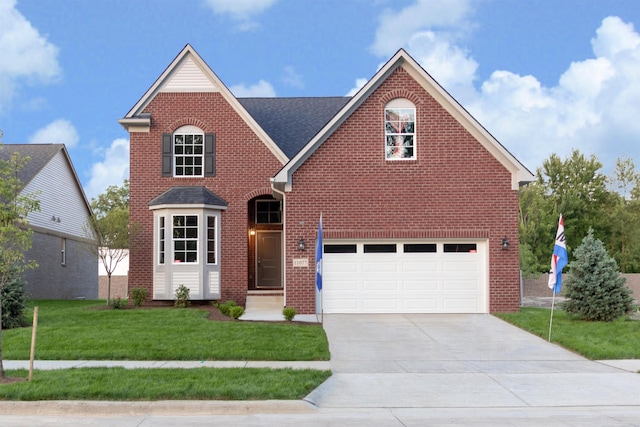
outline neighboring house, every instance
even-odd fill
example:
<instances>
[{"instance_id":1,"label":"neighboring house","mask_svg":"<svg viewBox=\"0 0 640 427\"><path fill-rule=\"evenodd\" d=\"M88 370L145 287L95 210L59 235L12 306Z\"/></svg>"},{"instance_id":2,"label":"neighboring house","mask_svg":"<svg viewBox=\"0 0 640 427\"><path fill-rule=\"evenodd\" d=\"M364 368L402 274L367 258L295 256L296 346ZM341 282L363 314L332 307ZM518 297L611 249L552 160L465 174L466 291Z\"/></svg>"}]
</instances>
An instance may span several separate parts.
<instances>
[{"instance_id":1,"label":"neighboring house","mask_svg":"<svg viewBox=\"0 0 640 427\"><path fill-rule=\"evenodd\" d=\"M18 175L25 187L21 192L25 194L35 194L40 203L40 211L28 213L27 219L34 232L32 246L25 257L29 260L34 260L39 264L38 268L26 271L26 291L31 299L98 299L98 279L97 256L88 251L84 228L91 215L91 210L64 144L5 144L0 150L0 158L8 160L14 152L31 159Z\"/></svg>"},{"instance_id":2,"label":"neighboring house","mask_svg":"<svg viewBox=\"0 0 640 427\"><path fill-rule=\"evenodd\" d=\"M146 287L155 300L171 300L178 285L188 286L192 300L233 300L243 305L248 295L283 293L284 305L295 307L298 313L314 313L320 298L324 313L405 312L436 313L480 313L517 310L519 306L518 220L518 187L534 177L402 49L397 52L354 97L304 98L236 98L190 45L186 46L120 122L130 132L130 221L139 223L142 231L130 256L129 287ZM323 215L323 291L318 295L315 284L315 246L319 216Z\"/></svg>"}]
</instances>

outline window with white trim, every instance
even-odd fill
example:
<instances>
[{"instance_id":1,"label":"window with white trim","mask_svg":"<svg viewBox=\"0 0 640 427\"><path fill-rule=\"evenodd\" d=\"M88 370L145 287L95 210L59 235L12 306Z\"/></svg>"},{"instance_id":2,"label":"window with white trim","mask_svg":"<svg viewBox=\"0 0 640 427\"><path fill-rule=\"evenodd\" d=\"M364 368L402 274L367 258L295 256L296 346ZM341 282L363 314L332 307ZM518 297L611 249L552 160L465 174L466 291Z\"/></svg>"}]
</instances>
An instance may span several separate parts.
<instances>
[{"instance_id":1,"label":"window with white trim","mask_svg":"<svg viewBox=\"0 0 640 427\"><path fill-rule=\"evenodd\" d=\"M403 98L398 98L389 102L385 107L385 116L384 120L385 132L385 156L386 160L412 160L416 158L415 147L415 124L416 108L412 102Z\"/></svg>"},{"instance_id":2,"label":"window with white trim","mask_svg":"<svg viewBox=\"0 0 640 427\"><path fill-rule=\"evenodd\" d=\"M207 264L217 264L216 257L216 216L207 216Z\"/></svg>"},{"instance_id":3,"label":"window with white trim","mask_svg":"<svg viewBox=\"0 0 640 427\"><path fill-rule=\"evenodd\" d=\"M198 263L198 215L174 215L172 222L173 260L174 263Z\"/></svg>"},{"instance_id":4,"label":"window with white trim","mask_svg":"<svg viewBox=\"0 0 640 427\"><path fill-rule=\"evenodd\" d=\"M177 132L173 134L174 150L174 176L178 177L183 176L203 176L204 142L204 133L185 133Z\"/></svg>"},{"instance_id":5,"label":"window with white trim","mask_svg":"<svg viewBox=\"0 0 640 427\"><path fill-rule=\"evenodd\" d=\"M166 241L166 237L165 216L160 216L159 219L159 230L158 243L159 241L158 249L159 247L158 260L159 264L165 264L165 260L166 246L165 248Z\"/></svg>"},{"instance_id":6,"label":"window with white trim","mask_svg":"<svg viewBox=\"0 0 640 427\"><path fill-rule=\"evenodd\" d=\"M66 238L61 238L61 265L65 266L66 264Z\"/></svg>"}]
</instances>

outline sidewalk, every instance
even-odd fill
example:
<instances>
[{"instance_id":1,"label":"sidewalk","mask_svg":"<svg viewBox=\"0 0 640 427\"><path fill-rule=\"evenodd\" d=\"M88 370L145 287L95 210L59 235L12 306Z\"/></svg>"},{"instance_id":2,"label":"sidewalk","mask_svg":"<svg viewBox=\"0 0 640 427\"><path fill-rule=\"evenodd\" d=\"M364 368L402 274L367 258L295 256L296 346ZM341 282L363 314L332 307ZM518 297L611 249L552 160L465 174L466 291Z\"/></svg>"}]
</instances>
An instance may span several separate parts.
<instances>
[{"instance_id":1,"label":"sidewalk","mask_svg":"<svg viewBox=\"0 0 640 427\"><path fill-rule=\"evenodd\" d=\"M103 360L99 361L45 360L36 360L34 363L34 370L47 370L81 368L110 367L121 367L127 369L156 368L188 369L199 368L255 368L288 369L302 369L331 370L330 361L117 361ZM29 369L29 360L3 360L4 370Z\"/></svg>"}]
</instances>

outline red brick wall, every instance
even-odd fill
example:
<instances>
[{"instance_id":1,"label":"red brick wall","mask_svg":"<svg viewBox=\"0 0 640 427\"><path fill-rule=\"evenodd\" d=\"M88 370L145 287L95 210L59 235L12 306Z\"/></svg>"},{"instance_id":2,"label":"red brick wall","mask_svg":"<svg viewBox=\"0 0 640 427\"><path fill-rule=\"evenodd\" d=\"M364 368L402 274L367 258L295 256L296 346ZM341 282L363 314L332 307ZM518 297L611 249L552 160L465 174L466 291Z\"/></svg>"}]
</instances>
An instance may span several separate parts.
<instances>
[{"instance_id":1,"label":"red brick wall","mask_svg":"<svg viewBox=\"0 0 640 427\"><path fill-rule=\"evenodd\" d=\"M312 313L315 309L313 250L319 215L323 213L324 238L394 238L450 238L463 237L489 239L489 308L491 312L514 311L519 309L519 283L517 227L518 193L511 189L511 174L478 142L403 70L399 69L388 78L292 176L292 191L286 195L287 234L286 247L287 304L295 307L299 313ZM386 161L384 150L384 106L390 100L398 96L406 97L416 104L416 161ZM296 249L300 236L309 243L310 268L292 268L292 258L301 256ZM501 239L506 236L510 240L511 250L501 250Z\"/></svg>"},{"instance_id":2,"label":"red brick wall","mask_svg":"<svg viewBox=\"0 0 640 427\"><path fill-rule=\"evenodd\" d=\"M221 223L221 243L222 251L220 255L222 300L233 299L244 306L247 288L248 218L248 200L262 194L271 194L269 179L283 166L243 121L219 93L159 93L144 111L152 114L150 133L132 133L130 147L130 199L131 221L141 224L141 231L130 254L129 288L146 287L152 296L153 268L153 214L148 208L148 202L173 186L199 185L205 186L228 202L228 209L222 212ZM163 133L171 133L182 125L196 125L206 133L216 133L216 177L183 178L161 177L161 138Z\"/></svg>"}]
</instances>

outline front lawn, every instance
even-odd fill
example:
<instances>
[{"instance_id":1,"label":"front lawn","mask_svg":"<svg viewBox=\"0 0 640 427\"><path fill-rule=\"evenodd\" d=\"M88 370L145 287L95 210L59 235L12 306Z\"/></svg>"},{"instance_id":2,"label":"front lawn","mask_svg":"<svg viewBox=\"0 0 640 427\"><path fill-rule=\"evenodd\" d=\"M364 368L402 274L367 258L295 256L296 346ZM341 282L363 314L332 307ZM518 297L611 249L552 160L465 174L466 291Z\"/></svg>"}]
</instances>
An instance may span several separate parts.
<instances>
[{"instance_id":1,"label":"front lawn","mask_svg":"<svg viewBox=\"0 0 640 427\"><path fill-rule=\"evenodd\" d=\"M122 368L78 368L69 370L36 371L32 380L0 385L0 400L99 400L126 401L143 400L147 401L162 400L294 400L301 399L317 387L332 374L328 371L280 369L276 370L266 369L238 368L215 369L209 368L181 369L141 369L129 370ZM27 371L7 371L9 377L27 377Z\"/></svg>"},{"instance_id":2,"label":"front lawn","mask_svg":"<svg viewBox=\"0 0 640 427\"><path fill-rule=\"evenodd\" d=\"M39 314L35 355L38 360L252 360L296 361L329 360L329 352L327 338L321 325L310 324L228 321L212 321L207 319L208 311L194 307L185 309L169 308L141 308L121 310L103 309L104 301L35 301L30 305L39 307ZM3 331L3 358L7 360L22 360L29 359L31 327ZM33 313L28 313L29 320Z\"/></svg>"},{"instance_id":3,"label":"front lawn","mask_svg":"<svg viewBox=\"0 0 640 427\"><path fill-rule=\"evenodd\" d=\"M640 359L640 321L630 319L626 316L612 322L595 322L578 320L568 315L564 311L555 309L553 319L551 341L593 360L620 359ZM547 340L549 335L550 309L525 307L517 313L509 313L495 314L500 318Z\"/></svg>"}]
</instances>

